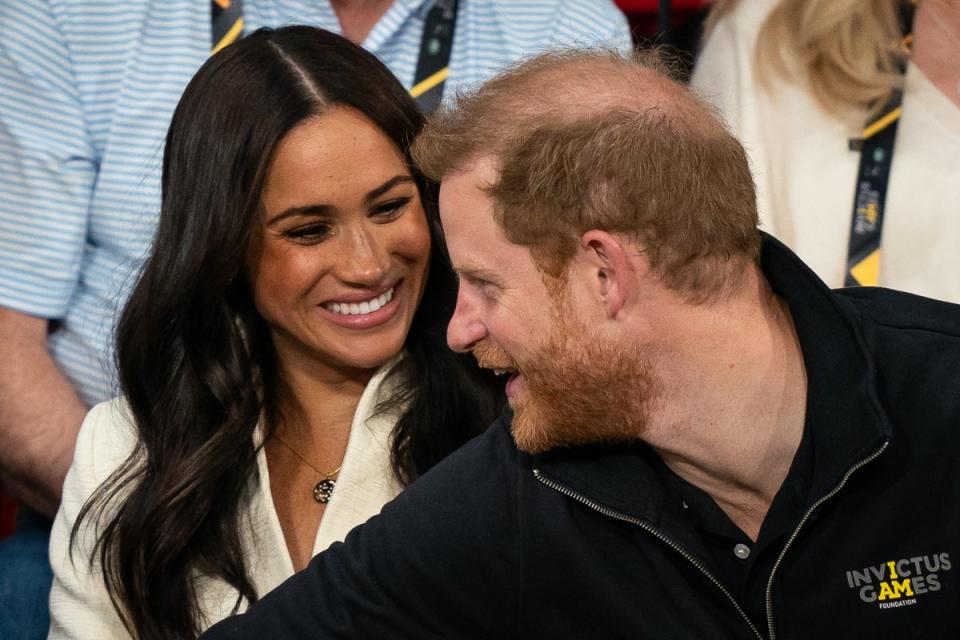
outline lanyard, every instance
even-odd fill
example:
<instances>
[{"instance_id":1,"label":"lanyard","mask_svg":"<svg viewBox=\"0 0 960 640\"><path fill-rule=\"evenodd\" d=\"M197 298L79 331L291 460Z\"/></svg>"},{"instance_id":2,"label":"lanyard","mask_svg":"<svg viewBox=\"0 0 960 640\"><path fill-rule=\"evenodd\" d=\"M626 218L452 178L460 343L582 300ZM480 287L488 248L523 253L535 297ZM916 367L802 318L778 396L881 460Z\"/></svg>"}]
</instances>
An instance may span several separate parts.
<instances>
[{"instance_id":1,"label":"lanyard","mask_svg":"<svg viewBox=\"0 0 960 640\"><path fill-rule=\"evenodd\" d=\"M211 54L214 54L235 41L242 36L244 25L242 6L242 0L211 0Z\"/></svg>"},{"instance_id":2,"label":"lanyard","mask_svg":"<svg viewBox=\"0 0 960 640\"><path fill-rule=\"evenodd\" d=\"M425 22L413 86L410 92L417 102L422 112L426 114L432 113L440 104L446 79L449 73L448 67L452 48L458 5L458 0L437 0L428 13Z\"/></svg>"},{"instance_id":3,"label":"lanyard","mask_svg":"<svg viewBox=\"0 0 960 640\"><path fill-rule=\"evenodd\" d=\"M898 122L902 113L903 90L895 89L877 115L867 120L860 138L850 140L851 150L860 152L860 157L854 198L844 286L877 286L879 277L881 235L884 218L886 197L895 144ZM900 46L907 55L912 39L913 3L905 3L901 20L906 35ZM905 59L900 72L905 73L906 65Z\"/></svg>"},{"instance_id":4,"label":"lanyard","mask_svg":"<svg viewBox=\"0 0 960 640\"><path fill-rule=\"evenodd\" d=\"M449 74L449 62L452 49L458 4L458 0L436 0L426 15L413 86L410 92L424 113L432 113L441 102L444 86ZM242 37L244 26L242 7L242 0L211 0L211 53L215 53Z\"/></svg>"}]
</instances>

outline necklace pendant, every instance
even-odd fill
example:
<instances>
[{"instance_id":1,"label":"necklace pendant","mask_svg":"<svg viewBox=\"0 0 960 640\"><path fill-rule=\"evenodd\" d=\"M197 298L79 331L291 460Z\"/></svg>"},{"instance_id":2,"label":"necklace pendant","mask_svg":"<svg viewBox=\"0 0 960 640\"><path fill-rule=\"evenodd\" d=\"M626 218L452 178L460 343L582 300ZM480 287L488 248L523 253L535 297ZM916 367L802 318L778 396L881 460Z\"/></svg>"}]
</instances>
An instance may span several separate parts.
<instances>
[{"instance_id":1,"label":"necklace pendant","mask_svg":"<svg viewBox=\"0 0 960 640\"><path fill-rule=\"evenodd\" d=\"M329 502L332 496L335 485L335 480L327 478L320 481L316 484L313 490L313 497L318 503L325 504Z\"/></svg>"}]
</instances>

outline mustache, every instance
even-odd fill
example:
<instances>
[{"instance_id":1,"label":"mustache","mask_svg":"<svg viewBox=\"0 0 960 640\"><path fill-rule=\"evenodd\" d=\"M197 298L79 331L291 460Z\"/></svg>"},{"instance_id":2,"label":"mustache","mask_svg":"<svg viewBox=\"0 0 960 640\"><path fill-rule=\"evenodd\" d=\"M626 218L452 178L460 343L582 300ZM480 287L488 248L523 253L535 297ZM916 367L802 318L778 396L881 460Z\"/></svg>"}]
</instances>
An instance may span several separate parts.
<instances>
[{"instance_id":1,"label":"mustache","mask_svg":"<svg viewBox=\"0 0 960 640\"><path fill-rule=\"evenodd\" d=\"M485 343L481 343L472 348L472 354L481 368L488 369L518 369L516 363L502 350L492 345Z\"/></svg>"}]
</instances>

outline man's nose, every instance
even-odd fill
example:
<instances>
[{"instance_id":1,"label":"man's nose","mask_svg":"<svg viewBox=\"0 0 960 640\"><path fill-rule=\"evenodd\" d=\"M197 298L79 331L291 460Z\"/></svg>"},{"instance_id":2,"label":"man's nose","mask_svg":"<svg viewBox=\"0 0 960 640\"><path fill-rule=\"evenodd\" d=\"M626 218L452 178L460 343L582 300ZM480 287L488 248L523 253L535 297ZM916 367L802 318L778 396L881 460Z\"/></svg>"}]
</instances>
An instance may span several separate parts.
<instances>
[{"instance_id":1,"label":"man's nose","mask_svg":"<svg viewBox=\"0 0 960 640\"><path fill-rule=\"evenodd\" d=\"M487 331L477 314L475 308L463 291L463 287L459 287L456 306L447 329L447 342L451 349L458 352L468 352L480 341L487 337Z\"/></svg>"}]
</instances>

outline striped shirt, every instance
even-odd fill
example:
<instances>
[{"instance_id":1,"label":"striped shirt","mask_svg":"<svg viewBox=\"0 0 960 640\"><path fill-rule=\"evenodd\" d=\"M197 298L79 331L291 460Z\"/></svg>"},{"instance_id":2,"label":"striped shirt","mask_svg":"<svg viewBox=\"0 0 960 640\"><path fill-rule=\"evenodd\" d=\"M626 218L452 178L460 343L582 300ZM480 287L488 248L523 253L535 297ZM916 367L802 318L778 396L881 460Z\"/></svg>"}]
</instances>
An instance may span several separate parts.
<instances>
[{"instance_id":1,"label":"striped shirt","mask_svg":"<svg viewBox=\"0 0 960 640\"><path fill-rule=\"evenodd\" d=\"M53 357L86 402L92 404L116 394L111 340L115 321L149 249L159 208L159 184L163 138L181 91L210 52L210 4L205 0L17 0L0 3L0 146L0 306L36 316L59 320L48 341ZM572 44L629 48L630 37L626 21L610 0L461 0L446 92L474 86L517 59L548 47ZM396 0L362 43L386 63L406 87L412 86L428 0ZM339 33L340 25L328 0L245 0L244 15L248 32L265 25L312 24Z\"/></svg>"}]
</instances>

